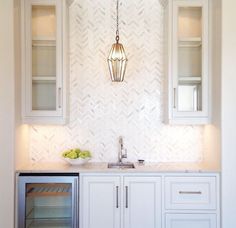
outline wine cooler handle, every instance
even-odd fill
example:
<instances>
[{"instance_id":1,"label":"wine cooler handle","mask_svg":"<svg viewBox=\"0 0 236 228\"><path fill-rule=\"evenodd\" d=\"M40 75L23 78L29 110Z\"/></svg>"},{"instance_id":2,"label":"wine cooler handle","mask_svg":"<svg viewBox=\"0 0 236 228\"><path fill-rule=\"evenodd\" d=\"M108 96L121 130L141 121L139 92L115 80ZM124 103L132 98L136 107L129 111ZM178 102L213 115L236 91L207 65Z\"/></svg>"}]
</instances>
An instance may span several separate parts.
<instances>
[{"instance_id":1,"label":"wine cooler handle","mask_svg":"<svg viewBox=\"0 0 236 228\"><path fill-rule=\"evenodd\" d=\"M79 220L78 215L78 180L77 177L74 181L74 191L73 198L74 196L73 203L73 213L72 220L73 228L77 228L78 226L78 218Z\"/></svg>"}]
</instances>

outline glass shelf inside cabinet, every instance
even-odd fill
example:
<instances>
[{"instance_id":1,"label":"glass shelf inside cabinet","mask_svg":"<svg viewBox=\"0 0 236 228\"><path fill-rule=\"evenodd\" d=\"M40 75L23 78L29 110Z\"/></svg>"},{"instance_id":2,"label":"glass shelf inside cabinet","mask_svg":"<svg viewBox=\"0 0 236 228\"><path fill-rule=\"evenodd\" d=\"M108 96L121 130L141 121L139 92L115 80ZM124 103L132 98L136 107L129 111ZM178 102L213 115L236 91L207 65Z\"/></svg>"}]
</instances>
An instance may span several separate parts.
<instances>
[{"instance_id":1,"label":"glass shelf inside cabinet","mask_svg":"<svg viewBox=\"0 0 236 228\"><path fill-rule=\"evenodd\" d=\"M202 43L202 41L201 37L187 37L185 38L179 38L179 47L182 48L194 48L194 47L196 48L201 47Z\"/></svg>"}]
</instances>

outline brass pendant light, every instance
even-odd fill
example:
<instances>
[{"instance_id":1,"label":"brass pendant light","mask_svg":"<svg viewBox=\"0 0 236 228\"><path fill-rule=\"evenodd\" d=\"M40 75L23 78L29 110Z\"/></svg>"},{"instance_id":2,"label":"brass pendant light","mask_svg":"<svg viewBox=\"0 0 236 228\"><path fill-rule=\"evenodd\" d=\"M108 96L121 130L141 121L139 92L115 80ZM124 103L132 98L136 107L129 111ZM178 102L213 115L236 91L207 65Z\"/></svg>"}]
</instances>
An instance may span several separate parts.
<instances>
[{"instance_id":1,"label":"brass pendant light","mask_svg":"<svg viewBox=\"0 0 236 228\"><path fill-rule=\"evenodd\" d=\"M117 5L116 9L117 13L117 22L116 39L116 43L113 44L108 58L108 64L111 77L111 80L114 82L121 82L124 80L124 76L128 59L127 59L123 45L120 43L119 42L119 0L117 0Z\"/></svg>"}]
</instances>

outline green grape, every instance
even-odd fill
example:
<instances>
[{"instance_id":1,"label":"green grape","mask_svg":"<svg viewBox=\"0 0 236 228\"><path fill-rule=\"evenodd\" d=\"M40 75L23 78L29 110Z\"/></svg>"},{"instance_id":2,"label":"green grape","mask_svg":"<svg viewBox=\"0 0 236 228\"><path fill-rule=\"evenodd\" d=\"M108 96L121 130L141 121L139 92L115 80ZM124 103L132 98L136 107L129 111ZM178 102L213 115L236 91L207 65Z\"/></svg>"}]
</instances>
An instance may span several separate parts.
<instances>
[{"instance_id":1,"label":"green grape","mask_svg":"<svg viewBox=\"0 0 236 228\"><path fill-rule=\"evenodd\" d=\"M80 157L84 159L87 158L91 158L91 154L90 151L81 151L80 156Z\"/></svg>"},{"instance_id":2,"label":"green grape","mask_svg":"<svg viewBox=\"0 0 236 228\"><path fill-rule=\"evenodd\" d=\"M76 159L76 158L80 158L84 159L87 158L91 158L91 154L90 151L82 151L78 148L74 148L76 149L71 149L64 152L63 152L62 156L65 158Z\"/></svg>"},{"instance_id":3,"label":"green grape","mask_svg":"<svg viewBox=\"0 0 236 228\"><path fill-rule=\"evenodd\" d=\"M67 154L68 159L69 158L72 159L76 159L77 157L77 153L73 150L71 151Z\"/></svg>"}]
</instances>

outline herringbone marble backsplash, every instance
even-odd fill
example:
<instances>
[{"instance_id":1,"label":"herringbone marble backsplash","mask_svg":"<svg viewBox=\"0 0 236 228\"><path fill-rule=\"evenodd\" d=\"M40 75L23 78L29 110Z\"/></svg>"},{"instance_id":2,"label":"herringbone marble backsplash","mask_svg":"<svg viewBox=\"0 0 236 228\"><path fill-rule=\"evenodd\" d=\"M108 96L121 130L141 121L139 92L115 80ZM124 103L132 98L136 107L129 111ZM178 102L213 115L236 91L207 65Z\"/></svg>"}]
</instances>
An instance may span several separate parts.
<instances>
[{"instance_id":1,"label":"herringbone marble backsplash","mask_svg":"<svg viewBox=\"0 0 236 228\"><path fill-rule=\"evenodd\" d=\"M129 60L124 83L111 83L106 60L112 44L115 40L115 0L75 0L70 9L70 86L69 90L70 104L70 123L65 126L30 126L30 156L32 161L55 162L61 161L60 155L62 151L69 148L77 147L90 150L93 154L93 161L113 161L117 159L118 143L118 136L122 135L124 139L124 144L128 151L128 159L134 161L139 158L149 161L167 162L176 161L201 161L203 152L203 128L192 126L170 126L163 124L163 95L164 91L163 58L163 7L160 0L123 0L120 9L120 38L125 48Z\"/></svg>"}]
</instances>

